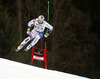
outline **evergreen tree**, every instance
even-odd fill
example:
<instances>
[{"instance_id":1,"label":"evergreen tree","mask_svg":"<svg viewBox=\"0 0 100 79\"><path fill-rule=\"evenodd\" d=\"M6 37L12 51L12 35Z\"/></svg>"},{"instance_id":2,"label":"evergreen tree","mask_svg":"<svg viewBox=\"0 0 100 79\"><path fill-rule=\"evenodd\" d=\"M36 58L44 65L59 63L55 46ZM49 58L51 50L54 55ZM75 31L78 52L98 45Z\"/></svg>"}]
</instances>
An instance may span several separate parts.
<instances>
[{"instance_id":1,"label":"evergreen tree","mask_svg":"<svg viewBox=\"0 0 100 79\"><path fill-rule=\"evenodd\" d=\"M1 37L0 42L0 57L4 57L10 53L12 49L12 48L15 44L17 36L16 37L17 33L16 30L15 32L16 28L16 21L14 20L15 18L11 16L10 15L8 11L8 8L1 6L0 7L0 39Z\"/></svg>"}]
</instances>

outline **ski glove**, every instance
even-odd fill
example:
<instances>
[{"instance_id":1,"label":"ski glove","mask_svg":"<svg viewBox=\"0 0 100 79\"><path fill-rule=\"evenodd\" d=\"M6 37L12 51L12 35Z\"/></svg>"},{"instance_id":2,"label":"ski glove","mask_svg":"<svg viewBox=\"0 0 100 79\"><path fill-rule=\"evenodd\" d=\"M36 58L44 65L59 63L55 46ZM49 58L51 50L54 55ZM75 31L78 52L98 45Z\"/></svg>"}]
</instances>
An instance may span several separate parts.
<instances>
[{"instance_id":1,"label":"ski glove","mask_svg":"<svg viewBox=\"0 0 100 79\"><path fill-rule=\"evenodd\" d=\"M30 28L27 29L27 33L29 36L30 32Z\"/></svg>"},{"instance_id":2,"label":"ski glove","mask_svg":"<svg viewBox=\"0 0 100 79\"><path fill-rule=\"evenodd\" d=\"M48 37L45 33L44 37L47 38Z\"/></svg>"},{"instance_id":3,"label":"ski glove","mask_svg":"<svg viewBox=\"0 0 100 79\"><path fill-rule=\"evenodd\" d=\"M49 36L52 31L52 30L47 29L47 30L44 36L46 38Z\"/></svg>"}]
</instances>

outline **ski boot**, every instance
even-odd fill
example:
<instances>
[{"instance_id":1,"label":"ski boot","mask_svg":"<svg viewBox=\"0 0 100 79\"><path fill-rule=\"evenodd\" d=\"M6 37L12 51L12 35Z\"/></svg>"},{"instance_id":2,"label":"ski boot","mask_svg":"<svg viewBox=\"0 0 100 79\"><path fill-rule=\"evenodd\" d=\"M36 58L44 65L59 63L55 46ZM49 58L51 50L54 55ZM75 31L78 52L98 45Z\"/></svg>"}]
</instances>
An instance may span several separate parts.
<instances>
[{"instance_id":1,"label":"ski boot","mask_svg":"<svg viewBox=\"0 0 100 79\"><path fill-rule=\"evenodd\" d=\"M28 51L32 46L30 44L26 47L27 48L23 50Z\"/></svg>"},{"instance_id":2,"label":"ski boot","mask_svg":"<svg viewBox=\"0 0 100 79\"><path fill-rule=\"evenodd\" d=\"M19 45L17 48L17 49L14 50L17 52L21 49L22 49L23 46Z\"/></svg>"}]
</instances>

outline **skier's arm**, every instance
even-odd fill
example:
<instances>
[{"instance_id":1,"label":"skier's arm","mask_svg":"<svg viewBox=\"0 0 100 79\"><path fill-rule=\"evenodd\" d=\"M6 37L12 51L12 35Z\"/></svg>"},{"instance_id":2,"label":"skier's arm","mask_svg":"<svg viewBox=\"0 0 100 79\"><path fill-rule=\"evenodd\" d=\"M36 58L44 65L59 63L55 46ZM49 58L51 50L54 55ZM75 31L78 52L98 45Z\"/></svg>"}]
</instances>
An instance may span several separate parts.
<instances>
[{"instance_id":1,"label":"skier's arm","mask_svg":"<svg viewBox=\"0 0 100 79\"><path fill-rule=\"evenodd\" d=\"M53 27L48 23L46 23L47 30L44 36L44 37L48 37L51 33L53 31Z\"/></svg>"},{"instance_id":2,"label":"skier's arm","mask_svg":"<svg viewBox=\"0 0 100 79\"><path fill-rule=\"evenodd\" d=\"M33 27L36 20L37 19L35 19L31 20L28 24L28 27L31 27L29 28Z\"/></svg>"},{"instance_id":3,"label":"skier's arm","mask_svg":"<svg viewBox=\"0 0 100 79\"><path fill-rule=\"evenodd\" d=\"M28 24L27 33L29 36L30 32L30 28L33 27L36 19L31 20Z\"/></svg>"}]
</instances>

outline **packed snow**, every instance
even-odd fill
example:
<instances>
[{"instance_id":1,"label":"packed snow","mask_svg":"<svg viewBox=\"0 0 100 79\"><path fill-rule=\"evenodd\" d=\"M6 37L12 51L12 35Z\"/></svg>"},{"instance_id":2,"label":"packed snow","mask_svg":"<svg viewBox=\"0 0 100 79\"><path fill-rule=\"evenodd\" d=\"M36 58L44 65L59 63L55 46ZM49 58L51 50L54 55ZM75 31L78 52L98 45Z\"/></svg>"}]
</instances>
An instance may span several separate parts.
<instances>
[{"instance_id":1,"label":"packed snow","mask_svg":"<svg viewBox=\"0 0 100 79\"><path fill-rule=\"evenodd\" d=\"M82 77L75 75L70 74L57 71L45 69L32 66L28 65L13 61L6 59L0 58L0 79L90 79L88 78Z\"/></svg>"}]
</instances>

